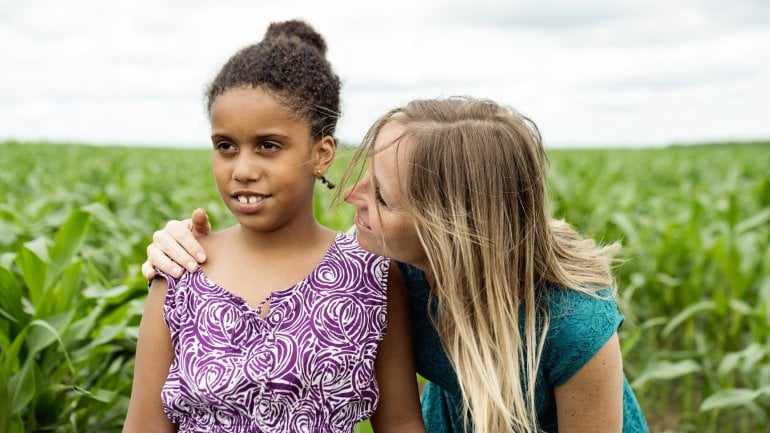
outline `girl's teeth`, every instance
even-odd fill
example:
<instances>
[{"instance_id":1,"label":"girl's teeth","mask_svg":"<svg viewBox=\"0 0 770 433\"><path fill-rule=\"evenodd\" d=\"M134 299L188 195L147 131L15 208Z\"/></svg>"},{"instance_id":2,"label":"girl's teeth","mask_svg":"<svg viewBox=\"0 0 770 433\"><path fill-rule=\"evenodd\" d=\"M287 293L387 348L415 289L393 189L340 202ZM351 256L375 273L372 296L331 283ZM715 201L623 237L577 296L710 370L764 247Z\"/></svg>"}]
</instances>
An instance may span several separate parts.
<instances>
[{"instance_id":1,"label":"girl's teeth","mask_svg":"<svg viewBox=\"0 0 770 433\"><path fill-rule=\"evenodd\" d=\"M256 196L247 196L239 195L238 197L237 195L237 199L240 203L247 204L254 204L258 202L259 198Z\"/></svg>"}]
</instances>

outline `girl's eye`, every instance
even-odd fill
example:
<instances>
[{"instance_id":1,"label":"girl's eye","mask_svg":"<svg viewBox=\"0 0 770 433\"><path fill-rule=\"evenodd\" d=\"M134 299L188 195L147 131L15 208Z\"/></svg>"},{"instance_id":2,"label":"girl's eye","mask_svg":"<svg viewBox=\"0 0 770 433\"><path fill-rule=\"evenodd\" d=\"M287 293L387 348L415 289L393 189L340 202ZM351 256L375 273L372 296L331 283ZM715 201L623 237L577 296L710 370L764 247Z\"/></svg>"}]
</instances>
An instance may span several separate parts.
<instances>
[{"instance_id":1,"label":"girl's eye","mask_svg":"<svg viewBox=\"0 0 770 433\"><path fill-rule=\"evenodd\" d=\"M387 203L384 200L380 192L379 188L375 188L374 192L375 196L377 202L381 204L382 206L387 207Z\"/></svg>"},{"instance_id":2,"label":"girl's eye","mask_svg":"<svg viewBox=\"0 0 770 433\"><path fill-rule=\"evenodd\" d=\"M215 144L215 149L221 152L232 152L237 150L236 146L233 143L225 141L221 141L216 143Z\"/></svg>"},{"instance_id":3,"label":"girl's eye","mask_svg":"<svg viewBox=\"0 0 770 433\"><path fill-rule=\"evenodd\" d=\"M269 141L264 141L266 142L262 142L258 145L259 149L264 150L271 151L279 149L280 146L276 143Z\"/></svg>"}]
</instances>

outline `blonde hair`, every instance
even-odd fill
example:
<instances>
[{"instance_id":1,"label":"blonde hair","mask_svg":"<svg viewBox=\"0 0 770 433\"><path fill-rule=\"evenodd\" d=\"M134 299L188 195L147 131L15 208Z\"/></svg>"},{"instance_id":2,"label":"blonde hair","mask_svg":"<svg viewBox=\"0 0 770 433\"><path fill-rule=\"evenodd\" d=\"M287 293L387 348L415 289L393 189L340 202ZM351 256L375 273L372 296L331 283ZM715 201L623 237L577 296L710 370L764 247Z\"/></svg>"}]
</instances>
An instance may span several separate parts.
<instances>
[{"instance_id":1,"label":"blonde hair","mask_svg":"<svg viewBox=\"0 0 770 433\"><path fill-rule=\"evenodd\" d=\"M539 297L539 291L559 286L597 296L596 291L614 286L610 270L611 254L617 246L599 247L593 240L581 238L566 222L550 219L546 209L546 156L537 127L527 117L490 101L464 97L445 99L417 100L385 114L373 125L354 159L354 164L374 152L373 143L384 125L393 121L404 128L402 139L408 140L408 162L399 183L435 280L431 292L438 301L438 310L433 319L448 357L455 370L462 393L466 426L472 419L473 431L481 433L538 431L535 400L536 376L549 324L548 312ZM523 310L524 334L519 333L520 306Z\"/></svg>"}]
</instances>

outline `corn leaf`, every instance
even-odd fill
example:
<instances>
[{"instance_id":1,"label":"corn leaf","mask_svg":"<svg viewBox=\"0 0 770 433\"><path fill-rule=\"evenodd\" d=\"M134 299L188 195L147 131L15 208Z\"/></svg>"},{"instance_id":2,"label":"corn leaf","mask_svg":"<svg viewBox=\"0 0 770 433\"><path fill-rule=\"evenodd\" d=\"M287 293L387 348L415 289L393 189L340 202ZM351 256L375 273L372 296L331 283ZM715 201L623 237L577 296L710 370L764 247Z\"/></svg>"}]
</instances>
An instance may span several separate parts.
<instances>
[{"instance_id":1,"label":"corn leaf","mask_svg":"<svg viewBox=\"0 0 770 433\"><path fill-rule=\"evenodd\" d=\"M63 268L71 259L81 246L87 230L90 214L81 210L75 209L57 232L55 236L53 245L50 251L51 262L59 269Z\"/></svg>"}]
</instances>

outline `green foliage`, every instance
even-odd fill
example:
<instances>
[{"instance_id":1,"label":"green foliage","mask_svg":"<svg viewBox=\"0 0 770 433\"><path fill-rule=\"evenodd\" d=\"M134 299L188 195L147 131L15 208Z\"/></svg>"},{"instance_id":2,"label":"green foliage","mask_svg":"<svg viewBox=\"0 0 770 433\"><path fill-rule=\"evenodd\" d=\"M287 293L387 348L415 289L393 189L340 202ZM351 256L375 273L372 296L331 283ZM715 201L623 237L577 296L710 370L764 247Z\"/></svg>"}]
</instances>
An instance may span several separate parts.
<instances>
[{"instance_id":1,"label":"green foliage","mask_svg":"<svg viewBox=\"0 0 770 433\"><path fill-rule=\"evenodd\" d=\"M28 241L21 237L14 246L3 245L3 262L0 266L0 282L2 286L0 306L4 320L0 321L0 345L3 349L0 359L0 410L0 431L15 432L50 430L59 431L102 431L101 423L110 419L115 430L125 408L118 397L129 392L131 376L121 366L132 364L134 345L129 330L135 328L141 309L133 308L132 314L117 314L131 309L123 297L118 297L103 288L98 270L90 266L77 252L82 249L91 218L90 214L80 209L73 209L51 237L40 236ZM110 327L118 330L112 338L102 341L96 337ZM135 279L133 289L140 289L143 284ZM90 285L98 290L86 290Z\"/></svg>"},{"instance_id":2,"label":"green foliage","mask_svg":"<svg viewBox=\"0 0 770 433\"><path fill-rule=\"evenodd\" d=\"M767 425L770 408L770 253L770 144L757 144L634 150L550 150L551 169L549 179L553 213L603 243L621 241L623 264L618 267L619 299L627 320L620 334L625 368L654 431L690 432L759 431ZM69 431L120 431L130 392L136 335L147 287L138 270L153 232L170 219L186 218L195 207L206 208L216 229L235 223L219 199L211 174L209 151L12 143L0 143L0 297L0 432ZM334 193L319 185L315 209L320 221L335 229L346 230L352 222L352 208L330 203ZM329 178L338 181L349 149L343 149ZM357 431L370 431L362 422Z\"/></svg>"},{"instance_id":3,"label":"green foliage","mask_svg":"<svg viewBox=\"0 0 770 433\"><path fill-rule=\"evenodd\" d=\"M770 143L632 150L552 151L550 180L555 213L576 225L583 232L605 242L620 241L623 245L621 257L625 262L615 272L619 282L619 300L627 316L621 335L624 365L654 431L703 432L734 431L755 432L767 425L770 408L770 298L770 162Z\"/></svg>"}]
</instances>

